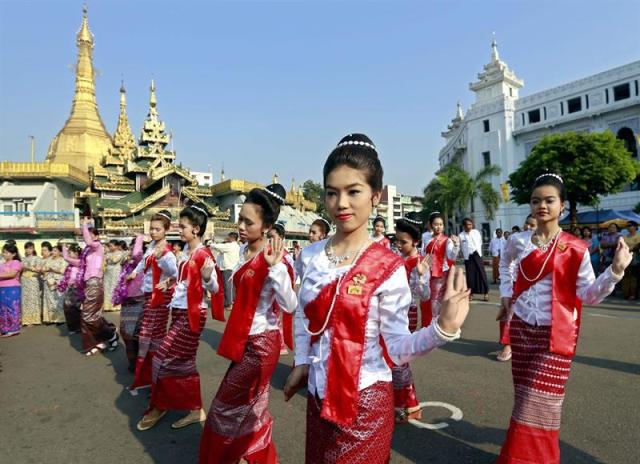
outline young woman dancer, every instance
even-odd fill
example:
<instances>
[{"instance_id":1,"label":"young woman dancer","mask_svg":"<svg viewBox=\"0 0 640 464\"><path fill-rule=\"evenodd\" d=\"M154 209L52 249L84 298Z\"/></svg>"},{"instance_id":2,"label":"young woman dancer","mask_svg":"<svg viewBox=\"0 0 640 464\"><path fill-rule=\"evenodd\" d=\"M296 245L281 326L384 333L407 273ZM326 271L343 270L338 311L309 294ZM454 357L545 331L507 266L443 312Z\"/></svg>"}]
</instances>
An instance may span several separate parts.
<instances>
[{"instance_id":1,"label":"young woman dancer","mask_svg":"<svg viewBox=\"0 0 640 464\"><path fill-rule=\"evenodd\" d=\"M378 215L373 222L373 231L372 240L378 242L385 247L390 248L391 244L390 240L385 236L386 226L386 222L384 218Z\"/></svg>"},{"instance_id":2,"label":"young woman dancer","mask_svg":"<svg viewBox=\"0 0 640 464\"><path fill-rule=\"evenodd\" d=\"M455 235L448 237L443 233L444 229L444 219L440 212L433 212L428 219L432 229L432 237L425 247L425 255L430 257L431 274L430 283L430 293L431 297L428 302L421 305L421 319L422 327L427 327L433 318L438 316L446 288L446 282L450 267L452 266L460 250L460 239Z\"/></svg>"},{"instance_id":3,"label":"young woman dancer","mask_svg":"<svg viewBox=\"0 0 640 464\"><path fill-rule=\"evenodd\" d=\"M314 243L318 241L323 240L329 235L330 231L330 223L326 220L322 218L314 220L310 227L308 237L310 243Z\"/></svg>"},{"instance_id":4,"label":"young woman dancer","mask_svg":"<svg viewBox=\"0 0 640 464\"><path fill-rule=\"evenodd\" d=\"M510 325L510 339L512 350L512 371L515 390L515 403L507 436L498 460L498 464L531 464L535 463L556 464L560 463L559 434L562 405L567 381L578 337L582 304L592 305L598 303L611 293L632 258L624 241L619 240L611 265L596 280L591 266L589 252L583 240L561 230L558 222L565 204L565 188L560 175L546 173L538 177L532 188L530 206L537 223L536 231L527 231L513 235L507 243L500 264L502 307L498 318L513 313ZM512 274L512 262L517 276Z\"/></svg>"},{"instance_id":5,"label":"young woman dancer","mask_svg":"<svg viewBox=\"0 0 640 464\"><path fill-rule=\"evenodd\" d=\"M171 225L171 216L169 211L163 210L155 214L151 218L149 231L152 241L149 245L142 259L127 279L134 280L139 273L144 273L142 288L145 300L138 342L138 355L133 382L129 389L132 394L136 395L138 389L147 387L151 385L151 375L153 358L166 333L169 316L168 305L173 294L174 286L161 286L160 282L167 282L169 278L175 280L177 276L177 262L171 246L167 241L165 237Z\"/></svg>"},{"instance_id":6,"label":"young woman dancer","mask_svg":"<svg viewBox=\"0 0 640 464\"><path fill-rule=\"evenodd\" d=\"M428 300L430 296L429 277L429 257L422 257L417 249L421 236L421 222L416 213L410 213L395 223L397 248L404 260L404 264L411 291L412 301L408 309L409 330L412 334L417 329L418 317L418 306L421 301ZM394 393L394 402L396 410L396 422L404 422L410 419L421 419L421 408L417 398L411 370L408 363L400 366L391 364Z\"/></svg>"},{"instance_id":7,"label":"young woman dancer","mask_svg":"<svg viewBox=\"0 0 640 464\"><path fill-rule=\"evenodd\" d=\"M62 245L56 245L51 248L51 255L42 261L42 268L41 268L43 284L43 302L42 319L44 323L55 323L57 324L65 322L61 298L62 296L58 290L58 284L62 278L67 265L62 256Z\"/></svg>"},{"instance_id":8,"label":"young woman dancer","mask_svg":"<svg viewBox=\"0 0 640 464\"><path fill-rule=\"evenodd\" d=\"M200 387L200 379L196 364L196 356L200 337L206 321L207 313L206 291L216 294L222 288L221 273L216 271L216 267L211 250L203 245L202 238L206 230L208 215L206 206L198 203L185 208L180 212L179 227L181 239L186 243L185 252L187 259L180 262L175 288L170 304L172 315L171 327L161 343L153 359L153 373L149 408L137 425L138 430L144 431L152 427L170 410L189 410L189 414L170 425L175 429L204 421L206 417L202 407ZM168 278L158 285L164 291L172 286L173 278ZM217 299L218 311L224 311L223 300Z\"/></svg>"},{"instance_id":9,"label":"young woman dancer","mask_svg":"<svg viewBox=\"0 0 640 464\"><path fill-rule=\"evenodd\" d=\"M58 290L62 296L62 305L69 335L80 333L81 327L81 301L78 296L78 278L80 267L69 262L64 272L64 276L58 284ZM80 247L74 243L63 247L63 254L69 257L73 262L77 262L81 252Z\"/></svg>"},{"instance_id":10,"label":"young woman dancer","mask_svg":"<svg viewBox=\"0 0 640 464\"><path fill-rule=\"evenodd\" d=\"M287 191L279 184L272 184L263 189L254 189L249 192L240 212L238 225L240 237L246 240L241 261L232 276L237 296L217 352L232 361L209 410L200 445L200 464L229 464L244 459L251 463L274 464L278 461L272 437L273 419L267 408L271 377L278 361L281 345L281 336L278 327L278 318L274 308L274 302L283 310L291 311L296 307L297 299L292 287L293 271L285 257L283 241L277 237L266 242L264 236L276 221Z\"/></svg>"},{"instance_id":11,"label":"young woman dancer","mask_svg":"<svg viewBox=\"0 0 640 464\"><path fill-rule=\"evenodd\" d=\"M102 315L104 293L103 280L103 264L104 250L99 238L98 230L89 226L89 219L85 217L82 224L82 232L85 246L79 258L75 259L69 255L66 248L63 249L63 256L68 263L79 267L76 290L80 301L82 301L81 320L81 329L83 348L88 357L106 349L111 350L117 349L119 337L114 324L107 321Z\"/></svg>"},{"instance_id":12,"label":"young woman dancer","mask_svg":"<svg viewBox=\"0 0 640 464\"><path fill-rule=\"evenodd\" d=\"M140 262L143 256L144 236L140 233L132 242L129 250L127 259L122 263L119 277L113 291L112 302L113 306L120 307L120 334L123 339L130 372L135 372L137 360L139 335L142 319L145 299L142 289L143 273L138 273L134 279L127 279Z\"/></svg>"},{"instance_id":13,"label":"young woman dancer","mask_svg":"<svg viewBox=\"0 0 640 464\"><path fill-rule=\"evenodd\" d=\"M20 274L22 269L22 265L17 246L12 243L4 243L2 250L2 255L3 261L0 265L0 337L11 337L20 333L21 310L21 297Z\"/></svg>"},{"instance_id":14,"label":"young woman dancer","mask_svg":"<svg viewBox=\"0 0 640 464\"><path fill-rule=\"evenodd\" d=\"M383 357L384 349L395 365L404 365L417 355L425 354L447 341L457 339L469 307L464 275L460 272L450 275L440 315L429 327L411 334L408 329L407 312L412 299L402 258L369 238L367 227L371 210L379 203L382 187L382 169L375 147L369 138L359 133L344 137L329 156L324 167L325 206L330 216L336 223L336 233L329 239L308 246L315 253L304 271L299 297L299 307L296 313L296 365L289 376L285 388L285 399L290 399L297 389L308 382L306 462L310 464L333 462L356 464L381 464L389 461L394 422L392 374Z\"/></svg>"}]
</instances>

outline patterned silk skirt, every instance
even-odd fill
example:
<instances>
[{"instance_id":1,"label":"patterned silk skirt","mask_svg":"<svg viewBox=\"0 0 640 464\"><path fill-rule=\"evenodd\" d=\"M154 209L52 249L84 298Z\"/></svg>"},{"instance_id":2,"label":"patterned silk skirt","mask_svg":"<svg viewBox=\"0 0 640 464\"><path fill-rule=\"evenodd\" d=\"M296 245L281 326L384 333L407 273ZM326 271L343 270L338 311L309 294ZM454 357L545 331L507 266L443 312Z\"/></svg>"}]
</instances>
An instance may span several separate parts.
<instances>
[{"instance_id":1,"label":"patterned silk skirt","mask_svg":"<svg viewBox=\"0 0 640 464\"><path fill-rule=\"evenodd\" d=\"M144 306L138 341L138 352L133 383L129 389L133 389L151 385L153 357L163 340L167 332L167 328L170 312L168 306L172 297L172 291L167 291L162 294L163 298L162 304L155 307L151 307L151 293L145 293L144 298Z\"/></svg>"},{"instance_id":2,"label":"patterned silk skirt","mask_svg":"<svg viewBox=\"0 0 640 464\"><path fill-rule=\"evenodd\" d=\"M174 309L172 311L172 319L171 326L154 356L153 360L150 409L154 407L163 410L196 410L202 408L199 374L196 365L196 356L201 334L205 324L207 315L207 308L202 308L200 312L200 322L198 332L193 332L190 328L186 309Z\"/></svg>"},{"instance_id":3,"label":"patterned silk skirt","mask_svg":"<svg viewBox=\"0 0 640 464\"><path fill-rule=\"evenodd\" d=\"M562 408L565 392L565 385L569 376L571 364L571 358L549 352L550 326L532 326L514 315L510 325L510 339L512 350L512 374L515 391L515 402L506 441L503 446L497 464L560 464L559 433Z\"/></svg>"},{"instance_id":4,"label":"patterned silk skirt","mask_svg":"<svg viewBox=\"0 0 640 464\"><path fill-rule=\"evenodd\" d=\"M120 318L120 334L126 347L126 354L129 364L129 370L133 372L135 369L138 353L138 346L139 336L142 320L144 304L144 295L134 297L127 297L121 307Z\"/></svg>"},{"instance_id":5,"label":"patterned silk skirt","mask_svg":"<svg viewBox=\"0 0 640 464\"><path fill-rule=\"evenodd\" d=\"M10 287L0 287L0 335L10 335L20 333L21 315L21 286L12 286Z\"/></svg>"},{"instance_id":6,"label":"patterned silk skirt","mask_svg":"<svg viewBox=\"0 0 640 464\"><path fill-rule=\"evenodd\" d=\"M393 392L391 382L377 382L364 390L360 391L357 416L352 426L340 426L326 420L321 417L322 402L312 395L308 395L307 412L306 451L306 464L387 464L390 458L391 444L394 429Z\"/></svg>"},{"instance_id":7,"label":"patterned silk skirt","mask_svg":"<svg viewBox=\"0 0 640 464\"><path fill-rule=\"evenodd\" d=\"M237 463L242 457L251 463L268 464L277 464L277 456L272 437L273 419L268 409L270 382L273 373L278 362L281 344L280 330L271 330L255 335L249 336L242 360L238 363L232 362L211 405L200 443L200 464L226 464Z\"/></svg>"},{"instance_id":8,"label":"patterned silk skirt","mask_svg":"<svg viewBox=\"0 0 640 464\"><path fill-rule=\"evenodd\" d=\"M69 286L63 296L63 308L68 330L71 332L79 332L81 329L81 311L80 307L81 303L78 297L77 290L75 287Z\"/></svg>"},{"instance_id":9,"label":"patterned silk skirt","mask_svg":"<svg viewBox=\"0 0 640 464\"><path fill-rule=\"evenodd\" d=\"M48 323L61 323L65 322L62 298L63 295L57 290L57 286L51 287L46 281L43 286L43 322Z\"/></svg>"},{"instance_id":10,"label":"patterned silk skirt","mask_svg":"<svg viewBox=\"0 0 640 464\"><path fill-rule=\"evenodd\" d=\"M42 323L42 281L32 272L28 271L23 274L20 281L22 289L21 292L21 299L22 325L34 325Z\"/></svg>"},{"instance_id":11,"label":"patterned silk skirt","mask_svg":"<svg viewBox=\"0 0 640 464\"><path fill-rule=\"evenodd\" d=\"M83 349L86 351L90 350L100 343L105 342L113 338L116 330L115 325L109 322L102 316L103 300L104 296L102 279L98 278L91 278L85 284L85 297L82 308L81 317L81 326Z\"/></svg>"}]
</instances>

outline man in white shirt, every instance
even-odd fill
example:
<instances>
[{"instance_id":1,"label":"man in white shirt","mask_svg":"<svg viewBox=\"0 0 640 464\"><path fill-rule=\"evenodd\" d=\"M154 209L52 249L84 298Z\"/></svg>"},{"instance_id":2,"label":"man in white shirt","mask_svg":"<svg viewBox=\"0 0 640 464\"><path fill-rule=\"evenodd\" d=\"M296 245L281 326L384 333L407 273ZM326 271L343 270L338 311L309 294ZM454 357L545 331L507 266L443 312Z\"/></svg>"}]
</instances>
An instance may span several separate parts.
<instances>
[{"instance_id":1,"label":"man in white shirt","mask_svg":"<svg viewBox=\"0 0 640 464\"><path fill-rule=\"evenodd\" d=\"M497 228L495 232L495 237L491 239L490 246L490 252L492 256L492 270L493 284L497 284L499 277L499 265L500 257L504 248L506 241L503 236L503 232L501 228Z\"/></svg>"},{"instance_id":2,"label":"man in white shirt","mask_svg":"<svg viewBox=\"0 0 640 464\"><path fill-rule=\"evenodd\" d=\"M465 261L465 265L467 284L468 288L471 289L471 294L479 294L484 296L484 301L488 301L488 284L482 256L482 237L479 231L473 228L474 225L472 219L466 217L463 221L464 230L459 235L462 253Z\"/></svg>"},{"instance_id":3,"label":"man in white shirt","mask_svg":"<svg viewBox=\"0 0 640 464\"><path fill-rule=\"evenodd\" d=\"M240 259L240 247L238 243L238 234L235 232L230 232L227 237L226 242L222 243L212 243L210 247L214 254L219 254L218 264L222 272L224 283L224 304L226 310L230 310L233 304L234 297L233 292L233 283L231 279L232 274Z\"/></svg>"},{"instance_id":4,"label":"man in white shirt","mask_svg":"<svg viewBox=\"0 0 640 464\"><path fill-rule=\"evenodd\" d=\"M423 255L426 255L426 247L429 242L430 242L433 236L433 233L431 229L431 225L429 221L427 220L425 224L425 228L426 228L425 232L422 234L421 239L421 250Z\"/></svg>"}]
</instances>

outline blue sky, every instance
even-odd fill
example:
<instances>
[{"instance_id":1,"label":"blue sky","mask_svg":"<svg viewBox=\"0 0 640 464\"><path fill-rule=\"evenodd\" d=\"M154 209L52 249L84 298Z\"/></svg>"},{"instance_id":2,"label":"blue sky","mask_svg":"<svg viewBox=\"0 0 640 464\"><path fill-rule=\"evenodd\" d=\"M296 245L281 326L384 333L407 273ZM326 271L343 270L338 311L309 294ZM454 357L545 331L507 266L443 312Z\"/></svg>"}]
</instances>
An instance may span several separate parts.
<instances>
[{"instance_id":1,"label":"blue sky","mask_svg":"<svg viewBox=\"0 0 640 464\"><path fill-rule=\"evenodd\" d=\"M348 132L366 132L378 146L385 171L385 183L397 185L402 193L419 194L437 169L437 155L444 142L440 135L454 114L457 99L467 108L474 100L467 86L489 60L492 31L496 32L501 57L525 82L521 96L640 59L640 43L637 33L640 16L638 1L515 1L252 1L200 2L103 0L89 2L89 24L95 36L94 64L100 73L96 85L100 113L109 131L116 129L120 81L124 77L127 90L129 120L136 138L147 113L149 80L155 78L160 116L173 133L178 161L194 170L213 170L216 177L224 164L227 176L265 182L277 171L284 186L310 178L320 182L324 160L340 138ZM36 136L36 158L43 160L50 140L61 129L70 111L75 81L69 68L76 60L75 36L81 21L81 1L16 1L0 0L0 160L29 160L29 134Z\"/></svg>"}]
</instances>

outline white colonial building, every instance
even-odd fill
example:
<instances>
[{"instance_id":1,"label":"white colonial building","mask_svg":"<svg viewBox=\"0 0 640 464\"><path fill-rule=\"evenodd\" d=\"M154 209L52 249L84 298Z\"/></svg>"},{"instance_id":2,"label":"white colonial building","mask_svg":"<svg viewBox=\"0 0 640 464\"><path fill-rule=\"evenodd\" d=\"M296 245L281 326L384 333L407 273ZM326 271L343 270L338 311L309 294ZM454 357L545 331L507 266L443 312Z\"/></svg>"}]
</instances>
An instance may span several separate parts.
<instances>
[{"instance_id":1,"label":"white colonial building","mask_svg":"<svg viewBox=\"0 0 640 464\"><path fill-rule=\"evenodd\" d=\"M468 86L475 94L475 101L464 115L459 103L456 116L442 135L447 142L439 154L440 167L450 163L458 163L473 176L490 163L501 167L501 174L493 179L493 188L506 194L508 175L515 170L537 143L547 134L570 131L599 131L610 130L623 140L634 158L638 159L638 137L640 133L640 60L572 82L521 98L518 93L524 84L499 56L495 38L492 44L491 60L478 75L478 80ZM470 211L487 238L496 227L509 228L522 224L529 211L527 205L519 206L509 202L502 203L493 221L487 220L480 200L476 200ZM631 210L640 200L640 193L636 182L621 193L603 197L599 209ZM588 207L580 206L580 211L587 211Z\"/></svg>"}]
</instances>

